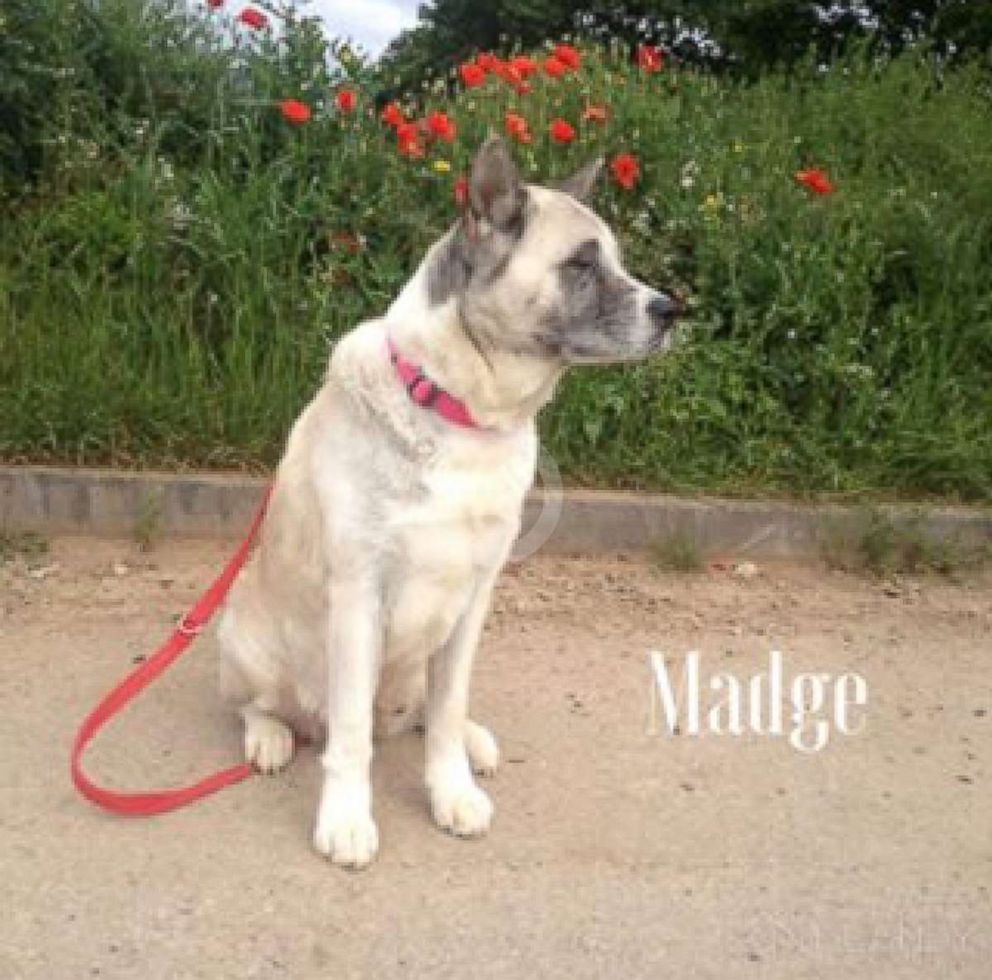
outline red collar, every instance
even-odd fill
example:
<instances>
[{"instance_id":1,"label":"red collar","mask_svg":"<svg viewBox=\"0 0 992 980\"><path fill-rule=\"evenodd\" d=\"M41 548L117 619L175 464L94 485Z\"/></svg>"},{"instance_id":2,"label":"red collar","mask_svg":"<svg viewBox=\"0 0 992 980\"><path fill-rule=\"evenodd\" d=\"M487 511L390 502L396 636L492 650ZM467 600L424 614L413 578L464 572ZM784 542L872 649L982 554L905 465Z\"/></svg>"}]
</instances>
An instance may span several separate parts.
<instances>
[{"instance_id":1,"label":"red collar","mask_svg":"<svg viewBox=\"0 0 992 980\"><path fill-rule=\"evenodd\" d=\"M387 337L387 345L390 359L411 400L420 407L431 408L449 422L467 428L480 428L464 402L454 397L427 377L420 366L404 357L397 348L392 338Z\"/></svg>"}]
</instances>

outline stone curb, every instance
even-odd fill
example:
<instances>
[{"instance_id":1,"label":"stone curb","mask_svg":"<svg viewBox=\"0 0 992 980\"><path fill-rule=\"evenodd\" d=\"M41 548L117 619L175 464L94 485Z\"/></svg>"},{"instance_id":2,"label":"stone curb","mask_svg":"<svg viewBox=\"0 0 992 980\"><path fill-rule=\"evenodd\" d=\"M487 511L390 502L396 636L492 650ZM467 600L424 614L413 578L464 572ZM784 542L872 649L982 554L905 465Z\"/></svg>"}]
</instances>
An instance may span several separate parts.
<instances>
[{"instance_id":1,"label":"stone curb","mask_svg":"<svg viewBox=\"0 0 992 980\"><path fill-rule=\"evenodd\" d=\"M266 481L237 474L174 474L38 467L0 466L0 531L36 530L50 535L59 533L134 536L143 528L152 535L239 538L244 534ZM819 555L824 534L852 534L864 519L863 508L834 505L804 505L783 502L629 494L566 489L556 527L541 548L543 552L594 554L640 551L679 534L687 536L706 556L809 559ZM884 509L896 520L920 520L926 533L940 539L954 538L965 544L992 544L992 509L887 505ZM541 511L543 496L537 491L528 498L523 527L531 526Z\"/></svg>"}]
</instances>

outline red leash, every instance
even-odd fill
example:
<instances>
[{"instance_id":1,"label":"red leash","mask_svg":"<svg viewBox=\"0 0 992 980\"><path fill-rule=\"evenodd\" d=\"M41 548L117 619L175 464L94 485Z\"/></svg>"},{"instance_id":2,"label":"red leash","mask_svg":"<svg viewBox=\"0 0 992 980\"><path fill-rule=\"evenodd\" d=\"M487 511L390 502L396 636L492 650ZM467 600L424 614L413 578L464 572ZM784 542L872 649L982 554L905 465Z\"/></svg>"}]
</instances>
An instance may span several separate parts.
<instances>
[{"instance_id":1,"label":"red leash","mask_svg":"<svg viewBox=\"0 0 992 980\"><path fill-rule=\"evenodd\" d=\"M82 722L74 741L71 756L71 775L76 788L89 800L109 811L132 816L149 816L180 807L247 777L254 769L246 762L215 773L191 785L167 790L129 793L119 792L95 785L82 770L81 757L88 743L101 727L154 679L166 670L192 642L223 600L246 559L252 542L263 520L273 490L270 485L257 511L247 535L221 573L180 621L174 632L151 657L141 663L104 697Z\"/></svg>"}]
</instances>

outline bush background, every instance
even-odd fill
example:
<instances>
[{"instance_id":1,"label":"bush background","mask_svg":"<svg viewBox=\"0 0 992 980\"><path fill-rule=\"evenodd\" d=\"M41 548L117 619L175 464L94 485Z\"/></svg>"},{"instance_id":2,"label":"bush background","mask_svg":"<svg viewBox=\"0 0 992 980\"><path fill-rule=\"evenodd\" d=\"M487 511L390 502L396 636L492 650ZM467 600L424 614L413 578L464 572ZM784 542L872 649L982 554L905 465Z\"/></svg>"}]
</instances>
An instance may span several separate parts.
<instances>
[{"instance_id":1,"label":"bush background","mask_svg":"<svg viewBox=\"0 0 992 980\"><path fill-rule=\"evenodd\" d=\"M829 65L816 56L746 78L672 62L652 76L640 71L619 39L583 44L583 69L519 95L497 78L469 91L445 74L399 99L410 114L443 109L459 126L456 141L431 143L423 159L402 158L375 105L396 79L323 38L318 22L293 7L281 10L280 31L258 33L232 23L237 6L212 12L171 2L6 0L0 37L0 458L133 466L267 468L276 461L292 420L320 381L329 341L386 307L428 246L457 217L451 186L490 127L500 128L507 108L528 117L535 141L516 150L520 165L533 181L561 177L597 153L634 152L643 171L634 192L604 181L594 203L619 232L632 270L645 280L689 294L693 314L683 342L671 355L629 368L573 371L540 421L544 441L571 482L625 487L801 495L992 499L992 126L988 70L966 59L952 68L921 43L891 55L857 45ZM838 185L835 194L815 197L793 180L798 167L823 166ZM309 123L293 128L273 105L282 98L301 98L315 110ZM567 147L549 141L546 125L556 116L573 122L580 137ZM344 85L358 94L355 112L338 112L333 95ZM607 124L580 119L588 102L608 106Z\"/></svg>"}]
</instances>

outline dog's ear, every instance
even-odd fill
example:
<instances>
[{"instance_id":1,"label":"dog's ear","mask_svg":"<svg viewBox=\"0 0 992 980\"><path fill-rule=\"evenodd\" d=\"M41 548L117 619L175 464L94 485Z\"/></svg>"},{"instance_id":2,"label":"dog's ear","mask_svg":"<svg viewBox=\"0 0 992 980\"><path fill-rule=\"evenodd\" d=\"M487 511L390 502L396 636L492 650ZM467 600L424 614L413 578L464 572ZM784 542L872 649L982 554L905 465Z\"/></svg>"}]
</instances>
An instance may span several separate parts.
<instances>
[{"instance_id":1,"label":"dog's ear","mask_svg":"<svg viewBox=\"0 0 992 980\"><path fill-rule=\"evenodd\" d=\"M604 161L603 157L598 157L571 176L560 182L557 189L574 197L580 201L584 201L588 198L604 167Z\"/></svg>"},{"instance_id":2,"label":"dog's ear","mask_svg":"<svg viewBox=\"0 0 992 980\"><path fill-rule=\"evenodd\" d=\"M469 209L466 217L475 220L470 222L472 231L477 231L477 222L488 222L491 226L506 231L519 222L525 201L525 192L518 172L505 142L499 136L490 136L479 150L472 164L468 185L468 199Z\"/></svg>"}]
</instances>

